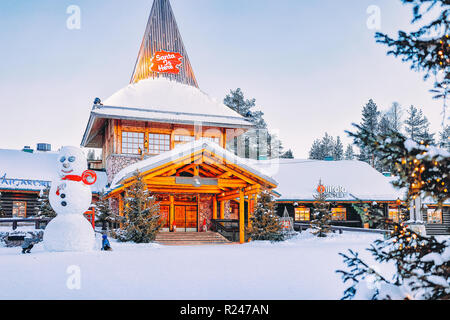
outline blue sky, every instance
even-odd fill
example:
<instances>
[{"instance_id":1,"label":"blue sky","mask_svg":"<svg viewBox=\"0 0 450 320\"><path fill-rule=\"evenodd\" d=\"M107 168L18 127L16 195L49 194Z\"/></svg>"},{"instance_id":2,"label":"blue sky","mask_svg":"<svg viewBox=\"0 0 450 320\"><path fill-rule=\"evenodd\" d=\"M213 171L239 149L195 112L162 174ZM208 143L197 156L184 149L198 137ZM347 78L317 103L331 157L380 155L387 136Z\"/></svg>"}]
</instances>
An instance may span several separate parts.
<instances>
[{"instance_id":1,"label":"blue sky","mask_svg":"<svg viewBox=\"0 0 450 320\"><path fill-rule=\"evenodd\" d=\"M386 48L374 42L374 31L367 28L366 22L369 16L366 11L370 5L377 5L381 10L381 31L392 34L400 28L408 27L411 13L409 7L401 5L399 0L315 0L170 0L201 90L220 100L232 89L240 87L249 98L254 97L272 129L279 133L286 147L293 149L296 157L306 157L313 140L322 136L326 132L334 136L340 135L346 143L350 142L343 131L351 127L351 122L360 122L362 106L372 97L381 109L388 109L394 100L406 107L413 104L422 108L432 124L432 131L440 131L442 102L433 100L429 91L431 84L423 82L422 75L411 71L408 65L393 57L386 55ZM39 142L50 142L55 149L63 145L79 145L85 128L94 97L105 99L128 84L131 75L153 0L124 0L1 0L0 5L0 38L2 43L0 53L0 148L19 148ZM81 9L81 30L68 30L65 23L69 16L66 12L68 5L78 5Z\"/></svg>"}]
</instances>

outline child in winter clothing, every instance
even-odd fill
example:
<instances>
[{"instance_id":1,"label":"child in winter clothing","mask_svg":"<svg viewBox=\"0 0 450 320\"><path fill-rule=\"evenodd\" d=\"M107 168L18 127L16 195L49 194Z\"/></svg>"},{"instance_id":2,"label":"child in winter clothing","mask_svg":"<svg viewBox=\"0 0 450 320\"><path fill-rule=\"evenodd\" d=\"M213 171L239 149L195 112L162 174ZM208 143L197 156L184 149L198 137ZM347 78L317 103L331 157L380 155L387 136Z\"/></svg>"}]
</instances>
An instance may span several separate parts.
<instances>
[{"instance_id":1,"label":"child in winter clothing","mask_svg":"<svg viewBox=\"0 0 450 320\"><path fill-rule=\"evenodd\" d=\"M28 236L27 235L24 239L24 241L22 244L22 254L29 253L30 253L32 248L33 248L35 243L39 241L36 239L34 239Z\"/></svg>"},{"instance_id":2,"label":"child in winter clothing","mask_svg":"<svg viewBox=\"0 0 450 320\"><path fill-rule=\"evenodd\" d=\"M110 245L109 241L106 234L103 234L102 237L102 250L105 251L111 251L112 249Z\"/></svg>"}]
</instances>

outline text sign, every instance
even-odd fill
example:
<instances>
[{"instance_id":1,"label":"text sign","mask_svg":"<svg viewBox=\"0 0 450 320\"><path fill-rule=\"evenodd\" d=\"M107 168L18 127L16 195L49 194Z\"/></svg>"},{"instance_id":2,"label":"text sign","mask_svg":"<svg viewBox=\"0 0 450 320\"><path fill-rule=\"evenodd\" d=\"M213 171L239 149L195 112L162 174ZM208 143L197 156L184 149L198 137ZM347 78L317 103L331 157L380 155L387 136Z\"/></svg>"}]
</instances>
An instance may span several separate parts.
<instances>
[{"instance_id":1,"label":"text sign","mask_svg":"<svg viewBox=\"0 0 450 320\"><path fill-rule=\"evenodd\" d=\"M175 52L157 51L151 61L152 64L150 68L151 71L161 73L165 73L178 74L180 71L178 66L182 64L181 59L184 57L179 53Z\"/></svg>"},{"instance_id":2,"label":"text sign","mask_svg":"<svg viewBox=\"0 0 450 320\"><path fill-rule=\"evenodd\" d=\"M343 198L347 197L348 193L345 187L339 186L331 186L319 185L317 188L317 192L324 194L329 198Z\"/></svg>"},{"instance_id":3,"label":"text sign","mask_svg":"<svg viewBox=\"0 0 450 320\"><path fill-rule=\"evenodd\" d=\"M7 178L5 173L4 175L0 177L0 185L17 188L24 187L26 187L31 188L36 187L40 189L50 187L50 181L35 180L27 179L21 179Z\"/></svg>"}]
</instances>

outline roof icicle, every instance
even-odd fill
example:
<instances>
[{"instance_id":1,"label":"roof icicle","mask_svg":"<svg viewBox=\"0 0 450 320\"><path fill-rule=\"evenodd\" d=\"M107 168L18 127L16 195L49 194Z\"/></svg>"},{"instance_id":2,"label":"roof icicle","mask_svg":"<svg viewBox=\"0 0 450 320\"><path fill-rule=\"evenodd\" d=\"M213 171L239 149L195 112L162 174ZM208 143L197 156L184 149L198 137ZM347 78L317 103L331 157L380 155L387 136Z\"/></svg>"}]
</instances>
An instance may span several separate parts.
<instances>
[{"instance_id":1,"label":"roof icicle","mask_svg":"<svg viewBox=\"0 0 450 320\"><path fill-rule=\"evenodd\" d=\"M136 83L141 80L151 78L163 77L172 80L198 88L198 85L179 31L169 0L154 0L150 15L131 80L130 83ZM151 70L152 64L152 60L156 53L162 51L173 53L178 53L182 56L181 61L181 65L178 65L179 73L159 72L155 72Z\"/></svg>"}]
</instances>

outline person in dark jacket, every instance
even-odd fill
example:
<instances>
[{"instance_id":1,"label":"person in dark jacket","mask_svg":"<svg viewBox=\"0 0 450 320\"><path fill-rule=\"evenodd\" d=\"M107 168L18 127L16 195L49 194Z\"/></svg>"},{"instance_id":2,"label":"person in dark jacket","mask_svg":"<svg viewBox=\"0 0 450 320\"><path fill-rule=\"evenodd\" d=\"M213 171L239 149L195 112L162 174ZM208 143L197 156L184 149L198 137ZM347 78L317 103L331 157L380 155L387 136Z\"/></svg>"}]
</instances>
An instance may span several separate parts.
<instances>
[{"instance_id":1,"label":"person in dark jacket","mask_svg":"<svg viewBox=\"0 0 450 320\"><path fill-rule=\"evenodd\" d=\"M105 251L111 251L112 249L106 234L103 234L102 237L102 250Z\"/></svg>"},{"instance_id":2,"label":"person in dark jacket","mask_svg":"<svg viewBox=\"0 0 450 320\"><path fill-rule=\"evenodd\" d=\"M34 245L37 241L37 239L34 239L29 236L27 236L24 238L24 242L22 244L22 254L29 253L31 252L31 250L34 246Z\"/></svg>"}]
</instances>

